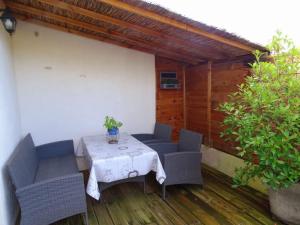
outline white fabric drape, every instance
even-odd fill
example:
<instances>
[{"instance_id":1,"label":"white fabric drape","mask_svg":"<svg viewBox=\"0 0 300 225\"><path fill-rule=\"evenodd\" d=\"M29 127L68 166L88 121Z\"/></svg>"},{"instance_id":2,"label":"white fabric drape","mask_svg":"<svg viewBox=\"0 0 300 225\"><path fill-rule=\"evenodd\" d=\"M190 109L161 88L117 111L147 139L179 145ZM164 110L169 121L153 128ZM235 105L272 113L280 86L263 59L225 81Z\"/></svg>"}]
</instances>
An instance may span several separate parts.
<instances>
[{"instance_id":1,"label":"white fabric drape","mask_svg":"<svg viewBox=\"0 0 300 225\"><path fill-rule=\"evenodd\" d=\"M98 182L111 182L132 177L145 175L151 171L156 172L156 179L161 184L165 181L166 175L163 168L157 153L149 147L128 134L122 133L118 144L108 144L105 135L83 137L83 152L89 163L90 170L90 174L87 187L87 193L94 198L98 200L100 197Z\"/></svg>"}]
</instances>

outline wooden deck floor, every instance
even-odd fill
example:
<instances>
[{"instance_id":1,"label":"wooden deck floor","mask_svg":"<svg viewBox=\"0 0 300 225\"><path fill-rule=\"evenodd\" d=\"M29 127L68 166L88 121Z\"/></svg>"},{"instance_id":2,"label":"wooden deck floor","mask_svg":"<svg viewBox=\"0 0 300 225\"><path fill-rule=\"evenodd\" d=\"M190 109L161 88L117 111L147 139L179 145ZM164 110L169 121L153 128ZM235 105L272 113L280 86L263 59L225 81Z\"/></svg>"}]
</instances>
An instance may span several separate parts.
<instances>
[{"instance_id":1,"label":"wooden deck floor","mask_svg":"<svg viewBox=\"0 0 300 225\"><path fill-rule=\"evenodd\" d=\"M203 172L205 184L203 190L198 186L189 185L179 186L171 186L167 188L169 194L165 202L159 197L159 186L154 184L148 185L147 195L143 193L143 189L137 184L123 184L110 188L103 192L103 199L99 202L95 201L88 197L88 205L89 221L90 225L141 225L145 224L178 225L253 225L259 224L278 225L283 223L272 220L269 212L267 197L261 193L257 192L250 188L233 189L230 187L231 179L224 175L209 168L204 167ZM83 224L81 216L77 216L55 223L55 225L79 225Z\"/></svg>"}]
</instances>

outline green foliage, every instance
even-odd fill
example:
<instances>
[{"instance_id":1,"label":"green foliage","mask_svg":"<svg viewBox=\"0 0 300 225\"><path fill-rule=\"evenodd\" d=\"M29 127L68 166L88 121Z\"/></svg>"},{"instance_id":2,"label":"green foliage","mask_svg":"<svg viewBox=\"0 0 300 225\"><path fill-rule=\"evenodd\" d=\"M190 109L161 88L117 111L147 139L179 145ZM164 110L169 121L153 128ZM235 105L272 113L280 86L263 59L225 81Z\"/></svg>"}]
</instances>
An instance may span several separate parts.
<instances>
[{"instance_id":1,"label":"green foliage","mask_svg":"<svg viewBox=\"0 0 300 225\"><path fill-rule=\"evenodd\" d=\"M239 91L229 96L229 101L220 106L220 110L226 114L225 118L223 122L225 129L221 136L237 143L238 155L242 157L245 161L245 166L236 169L236 173L234 179L234 186L247 185L250 179L257 178L261 178L263 182L273 189L286 188L300 180L300 74L300 49L296 48L292 41L278 31L268 48L272 55L272 62L262 61L263 53L256 51L254 54L257 60L251 65L252 71L251 75L246 78L245 83L239 86Z\"/></svg>"},{"instance_id":2,"label":"green foliage","mask_svg":"<svg viewBox=\"0 0 300 225\"><path fill-rule=\"evenodd\" d=\"M121 122L117 121L112 117L106 116L105 119L104 125L102 126L106 127L109 131L110 130L114 128L120 128L123 124Z\"/></svg>"}]
</instances>

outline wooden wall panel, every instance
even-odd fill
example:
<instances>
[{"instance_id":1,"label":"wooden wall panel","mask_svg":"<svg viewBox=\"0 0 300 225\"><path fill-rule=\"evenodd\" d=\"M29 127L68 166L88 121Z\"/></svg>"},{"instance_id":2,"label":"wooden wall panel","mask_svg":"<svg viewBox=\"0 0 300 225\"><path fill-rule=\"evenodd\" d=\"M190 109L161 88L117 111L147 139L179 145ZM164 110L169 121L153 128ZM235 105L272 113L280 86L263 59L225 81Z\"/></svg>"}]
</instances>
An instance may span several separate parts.
<instances>
[{"instance_id":1,"label":"wooden wall panel","mask_svg":"<svg viewBox=\"0 0 300 225\"><path fill-rule=\"evenodd\" d=\"M186 119L187 129L188 129L202 133L204 136L204 143L207 144L208 142L208 132L207 105L208 93L207 84L208 80L207 77L208 71L207 66L196 66L194 67L190 67L186 69Z\"/></svg>"},{"instance_id":2,"label":"wooden wall panel","mask_svg":"<svg viewBox=\"0 0 300 225\"><path fill-rule=\"evenodd\" d=\"M180 129L184 127L184 111L183 78L183 71L185 65L178 62L167 59L160 57L156 57L156 116L156 120L159 122L169 124L173 127L173 132L172 137L174 141L177 141L178 139ZM160 89L160 72L169 72L171 71L176 71L179 82L181 84L181 88L176 90L166 90Z\"/></svg>"},{"instance_id":3,"label":"wooden wall panel","mask_svg":"<svg viewBox=\"0 0 300 225\"><path fill-rule=\"evenodd\" d=\"M236 153L232 143L226 142L220 138L220 133L222 130L221 123L225 116L217 110L219 104L227 100L229 94L238 90L237 85L241 84L249 73L249 68L248 68L242 64L234 64L222 64L212 65L211 82L211 134L210 132L211 140L211 146L222 151L232 154ZM209 128L207 111L209 102L207 102L208 92L208 65L202 65L187 68L186 73L186 112L187 128L195 131L200 132L204 135L204 144L209 144L208 137L208 128Z\"/></svg>"},{"instance_id":4,"label":"wooden wall panel","mask_svg":"<svg viewBox=\"0 0 300 225\"><path fill-rule=\"evenodd\" d=\"M210 145L217 149L231 154L235 154L234 145L220 138L220 133L222 130L221 123L225 116L217 109L219 104L227 100L229 94L238 90L238 85L242 83L250 71L245 65L237 63L223 64L212 64L211 75L211 102L208 101L208 72L208 64L188 67L184 71L185 65L180 63L163 58L156 57L156 71L157 83L156 102L156 113L157 121L169 124L173 127L173 138L176 142L178 139L179 130L184 127L184 122L186 122L186 128L192 130L202 133L204 136L204 144L209 145L209 120L208 107L210 102L211 107L210 123L211 129L210 136L211 140ZM185 96L183 87L178 90L160 90L160 72L164 71L176 71L181 85L183 85L183 70L185 73ZM184 103L184 95L186 99Z\"/></svg>"},{"instance_id":5,"label":"wooden wall panel","mask_svg":"<svg viewBox=\"0 0 300 225\"><path fill-rule=\"evenodd\" d=\"M247 75L249 75L250 70L242 64L225 64L221 65L217 65L213 66L212 71L212 103L211 124L211 128L212 146L217 149L224 151L231 154L235 154L235 151L233 143L225 142L220 136L220 132L222 131L221 122L223 121L224 117L223 113L219 112L217 109L220 104L228 99L229 94L238 90L238 85L242 83Z\"/></svg>"}]
</instances>

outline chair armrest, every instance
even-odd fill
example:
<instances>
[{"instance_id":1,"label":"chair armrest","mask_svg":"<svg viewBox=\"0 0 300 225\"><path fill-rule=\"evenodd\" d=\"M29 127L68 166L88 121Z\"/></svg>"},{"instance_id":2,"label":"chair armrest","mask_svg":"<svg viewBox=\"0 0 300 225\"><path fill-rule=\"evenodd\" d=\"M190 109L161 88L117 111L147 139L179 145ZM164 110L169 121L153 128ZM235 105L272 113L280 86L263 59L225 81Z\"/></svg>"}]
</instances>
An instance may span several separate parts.
<instances>
[{"instance_id":1,"label":"chair armrest","mask_svg":"<svg viewBox=\"0 0 300 225\"><path fill-rule=\"evenodd\" d=\"M201 174L201 167L202 153L200 152L178 152L174 153L164 154L164 168L167 177L165 181L166 184L175 184L185 182L189 183L188 181L194 180L199 178L200 180Z\"/></svg>"},{"instance_id":2,"label":"chair armrest","mask_svg":"<svg viewBox=\"0 0 300 225\"><path fill-rule=\"evenodd\" d=\"M55 218L59 215L63 216L74 213L81 213L86 211L86 198L83 177L82 173L77 173L69 175L50 179L32 184L22 188L16 189L16 195L18 199L21 209L23 219L30 218L43 219Z\"/></svg>"},{"instance_id":3,"label":"chair armrest","mask_svg":"<svg viewBox=\"0 0 300 225\"><path fill-rule=\"evenodd\" d=\"M149 140L146 140L142 142L147 145L151 144L162 143L173 143L169 140L167 139L153 139Z\"/></svg>"},{"instance_id":4,"label":"chair armrest","mask_svg":"<svg viewBox=\"0 0 300 225\"><path fill-rule=\"evenodd\" d=\"M40 159L50 158L53 157L57 157L66 155L70 154L74 154L74 147L73 140L66 140L64 141L60 141L46 144L42 145L36 147L37 154Z\"/></svg>"},{"instance_id":5,"label":"chair armrest","mask_svg":"<svg viewBox=\"0 0 300 225\"><path fill-rule=\"evenodd\" d=\"M163 163L165 154L177 152L178 148L178 145L173 143L154 143L152 144L148 144L148 146L157 152L162 163Z\"/></svg>"},{"instance_id":6,"label":"chair armrest","mask_svg":"<svg viewBox=\"0 0 300 225\"><path fill-rule=\"evenodd\" d=\"M150 140L154 138L154 135L152 134L140 133L142 134L134 134L130 135L132 136L138 140L141 141Z\"/></svg>"}]
</instances>

